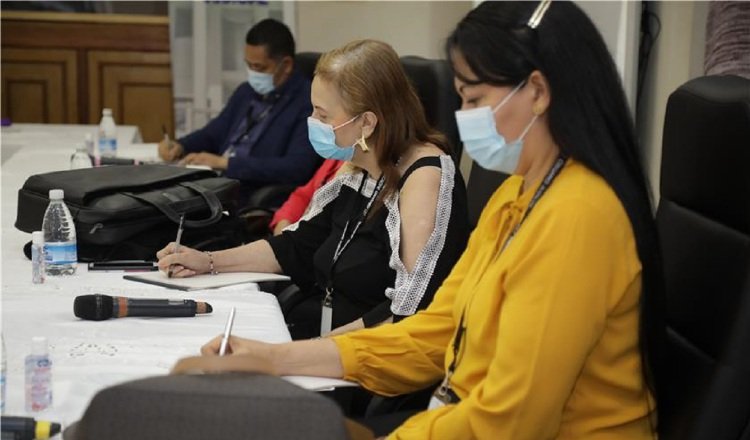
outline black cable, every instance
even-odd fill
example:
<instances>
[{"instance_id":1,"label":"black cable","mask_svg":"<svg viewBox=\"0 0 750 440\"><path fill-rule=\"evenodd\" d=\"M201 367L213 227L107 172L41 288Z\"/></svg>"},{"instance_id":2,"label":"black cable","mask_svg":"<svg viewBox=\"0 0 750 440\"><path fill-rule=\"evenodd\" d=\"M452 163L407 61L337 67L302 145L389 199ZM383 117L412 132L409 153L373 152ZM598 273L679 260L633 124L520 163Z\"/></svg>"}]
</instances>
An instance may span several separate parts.
<instances>
[{"instance_id":1,"label":"black cable","mask_svg":"<svg viewBox=\"0 0 750 440\"><path fill-rule=\"evenodd\" d=\"M640 30L639 57L637 87L636 104L636 108L638 108L645 83L645 79L652 49L661 31L661 23L659 18L654 12L650 10L651 4L647 1L642 1L641 23Z\"/></svg>"}]
</instances>

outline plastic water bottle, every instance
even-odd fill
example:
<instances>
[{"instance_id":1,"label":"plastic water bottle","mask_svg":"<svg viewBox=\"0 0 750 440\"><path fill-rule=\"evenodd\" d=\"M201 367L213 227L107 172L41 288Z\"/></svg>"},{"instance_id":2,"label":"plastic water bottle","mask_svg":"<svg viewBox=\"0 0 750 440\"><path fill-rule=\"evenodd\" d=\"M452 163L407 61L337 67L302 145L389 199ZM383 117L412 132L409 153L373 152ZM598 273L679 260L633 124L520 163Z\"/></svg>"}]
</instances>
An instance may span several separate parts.
<instances>
[{"instance_id":1,"label":"plastic water bottle","mask_svg":"<svg viewBox=\"0 0 750 440\"><path fill-rule=\"evenodd\" d=\"M5 412L6 395L7 369L7 361L6 350L4 340L4 335L0 334L0 339L2 339L2 353L1 368L2 370L0 380L0 388L1 386L0 395L0 413L4 414Z\"/></svg>"},{"instance_id":2,"label":"plastic water bottle","mask_svg":"<svg viewBox=\"0 0 750 440\"><path fill-rule=\"evenodd\" d=\"M92 167L92 162L90 157L88 154L86 145L84 144L76 149L74 153L71 157L70 165L70 169L77 169L88 168Z\"/></svg>"},{"instance_id":3,"label":"plastic water bottle","mask_svg":"<svg viewBox=\"0 0 750 440\"><path fill-rule=\"evenodd\" d=\"M87 133L85 136L84 144L86 148L86 151L89 156L93 157L97 155L97 153L94 142L93 136L91 133Z\"/></svg>"},{"instance_id":4,"label":"plastic water bottle","mask_svg":"<svg viewBox=\"0 0 750 440\"><path fill-rule=\"evenodd\" d=\"M25 358L25 408L27 412L47 410L52 404L52 363L49 357L47 339L46 337L33 337L31 354Z\"/></svg>"},{"instance_id":5,"label":"plastic water bottle","mask_svg":"<svg viewBox=\"0 0 750 440\"><path fill-rule=\"evenodd\" d=\"M50 276L65 275L71 275L75 273L77 266L77 255L76 232L71 213L63 201L64 193L62 189L51 189L49 193L50 203L45 211L42 228L44 235L44 249L46 270L46 275Z\"/></svg>"},{"instance_id":6,"label":"plastic water bottle","mask_svg":"<svg viewBox=\"0 0 750 440\"><path fill-rule=\"evenodd\" d=\"M116 126L112 116L112 110L108 108L104 108L102 112L102 118L99 125L98 136L99 155L103 157L115 157L117 150L117 143Z\"/></svg>"},{"instance_id":7,"label":"plastic water bottle","mask_svg":"<svg viewBox=\"0 0 750 440\"><path fill-rule=\"evenodd\" d=\"M31 257L32 265L32 284L42 284L45 280L45 266L46 266L44 250L44 235L42 231L34 231L32 234Z\"/></svg>"}]
</instances>

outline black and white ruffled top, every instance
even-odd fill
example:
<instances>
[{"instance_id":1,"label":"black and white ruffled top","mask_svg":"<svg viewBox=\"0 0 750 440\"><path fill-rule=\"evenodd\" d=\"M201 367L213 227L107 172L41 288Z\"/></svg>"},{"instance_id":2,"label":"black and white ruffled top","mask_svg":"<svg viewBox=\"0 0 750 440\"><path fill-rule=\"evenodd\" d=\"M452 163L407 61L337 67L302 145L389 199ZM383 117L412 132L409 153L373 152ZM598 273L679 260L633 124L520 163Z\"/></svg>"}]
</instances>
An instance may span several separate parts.
<instances>
[{"instance_id":1,"label":"black and white ruffled top","mask_svg":"<svg viewBox=\"0 0 750 440\"><path fill-rule=\"evenodd\" d=\"M418 257L413 270L408 272L400 257L401 226L398 191L386 199L383 206L364 222L343 252L331 274L331 262L348 220L356 223L378 183L363 172L343 173L317 190L306 213L299 222L286 229L284 233L268 240L283 271L303 290L314 289L321 297L326 286L332 286L333 312L332 329L362 317L367 327L383 321L393 314L394 322L426 307L464 250L470 230L467 213L465 186L449 155L422 158L414 162L401 178L398 186L400 190L413 171L426 165L441 168L441 177L434 229Z\"/></svg>"}]
</instances>

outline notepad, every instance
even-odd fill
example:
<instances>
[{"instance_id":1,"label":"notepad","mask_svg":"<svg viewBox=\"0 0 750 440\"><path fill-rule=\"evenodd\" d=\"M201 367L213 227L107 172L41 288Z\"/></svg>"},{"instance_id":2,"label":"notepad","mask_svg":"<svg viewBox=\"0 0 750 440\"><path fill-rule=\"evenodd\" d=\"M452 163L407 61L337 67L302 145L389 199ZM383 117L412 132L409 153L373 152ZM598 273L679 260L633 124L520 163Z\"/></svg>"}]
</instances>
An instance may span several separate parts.
<instances>
[{"instance_id":1,"label":"notepad","mask_svg":"<svg viewBox=\"0 0 750 440\"><path fill-rule=\"evenodd\" d=\"M160 271L140 274L131 274L122 276L126 280L141 282L184 291L212 289L240 284L261 282L268 281L285 281L290 279L288 276L268 273L247 272L222 273L214 275L207 274L184 278L168 278L166 274Z\"/></svg>"}]
</instances>

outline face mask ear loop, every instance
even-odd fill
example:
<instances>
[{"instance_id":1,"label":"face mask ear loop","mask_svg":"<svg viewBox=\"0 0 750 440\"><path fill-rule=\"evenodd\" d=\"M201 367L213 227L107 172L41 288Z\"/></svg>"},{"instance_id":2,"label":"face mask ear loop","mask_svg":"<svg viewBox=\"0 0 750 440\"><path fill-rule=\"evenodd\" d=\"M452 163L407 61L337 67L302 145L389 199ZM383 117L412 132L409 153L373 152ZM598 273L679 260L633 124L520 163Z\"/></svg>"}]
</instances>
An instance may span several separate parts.
<instances>
[{"instance_id":1,"label":"face mask ear loop","mask_svg":"<svg viewBox=\"0 0 750 440\"><path fill-rule=\"evenodd\" d=\"M361 116L361 114L355 116L349 120L335 127L333 127L333 131L337 130L337 129L346 125L352 122L360 116Z\"/></svg>"},{"instance_id":2,"label":"face mask ear loop","mask_svg":"<svg viewBox=\"0 0 750 440\"><path fill-rule=\"evenodd\" d=\"M521 134L518 138L518 140L520 140L524 139L530 129L539 116L535 115L534 115L532 119L528 125L525 128Z\"/></svg>"},{"instance_id":3,"label":"face mask ear loop","mask_svg":"<svg viewBox=\"0 0 750 440\"><path fill-rule=\"evenodd\" d=\"M502 99L500 103L496 105L493 109L493 113L496 113L498 109L504 105L507 101L511 99L513 95L515 95L518 91L522 87L526 84L526 80L524 80L516 86L506 97Z\"/></svg>"}]
</instances>

